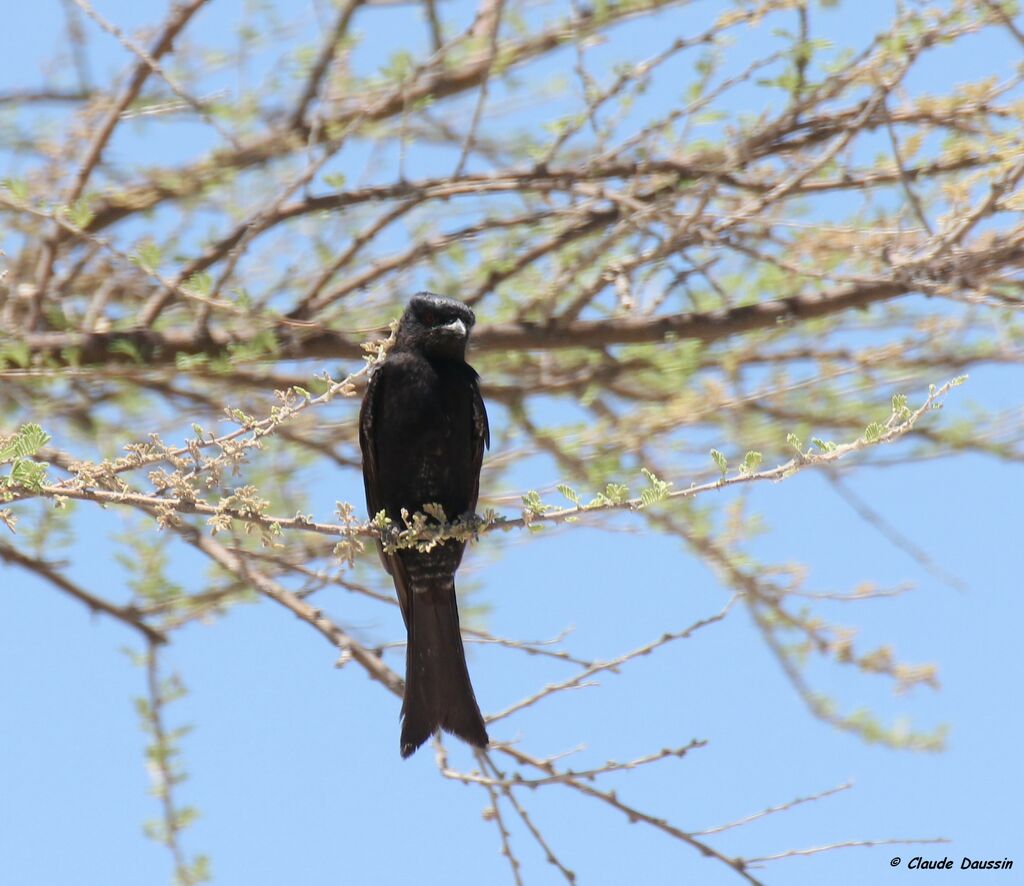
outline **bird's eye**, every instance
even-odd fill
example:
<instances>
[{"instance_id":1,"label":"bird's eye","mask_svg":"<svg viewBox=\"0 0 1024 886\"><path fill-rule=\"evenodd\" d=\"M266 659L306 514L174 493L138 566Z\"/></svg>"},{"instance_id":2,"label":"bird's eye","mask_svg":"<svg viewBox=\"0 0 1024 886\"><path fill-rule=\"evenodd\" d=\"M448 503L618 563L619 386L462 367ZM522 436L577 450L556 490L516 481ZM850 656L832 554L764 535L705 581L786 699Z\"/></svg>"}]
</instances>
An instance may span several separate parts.
<instances>
[{"instance_id":1,"label":"bird's eye","mask_svg":"<svg viewBox=\"0 0 1024 886\"><path fill-rule=\"evenodd\" d=\"M437 313L431 310L428 310L421 313L421 319L424 324L432 327L438 325L439 319Z\"/></svg>"}]
</instances>

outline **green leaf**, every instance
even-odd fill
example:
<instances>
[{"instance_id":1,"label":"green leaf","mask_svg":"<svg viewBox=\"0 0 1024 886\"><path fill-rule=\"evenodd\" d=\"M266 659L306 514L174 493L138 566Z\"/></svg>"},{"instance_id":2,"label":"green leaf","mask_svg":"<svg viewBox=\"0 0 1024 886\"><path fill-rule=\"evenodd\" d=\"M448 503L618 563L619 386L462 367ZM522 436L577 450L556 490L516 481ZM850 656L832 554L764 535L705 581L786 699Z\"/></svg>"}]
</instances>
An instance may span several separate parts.
<instances>
[{"instance_id":1,"label":"green leaf","mask_svg":"<svg viewBox=\"0 0 1024 886\"><path fill-rule=\"evenodd\" d=\"M189 371L207 365L210 361L209 355L201 353L192 355L182 353L178 353L175 357L175 365L178 370L183 371Z\"/></svg>"},{"instance_id":2,"label":"green leaf","mask_svg":"<svg viewBox=\"0 0 1024 886\"><path fill-rule=\"evenodd\" d=\"M81 198L66 208L66 215L69 222L76 228L80 230L86 228L92 220L94 214L89 205L88 198Z\"/></svg>"},{"instance_id":3,"label":"green leaf","mask_svg":"<svg viewBox=\"0 0 1024 886\"><path fill-rule=\"evenodd\" d=\"M27 183L19 179L4 179L2 184L18 202L23 203L28 202L29 191Z\"/></svg>"},{"instance_id":4,"label":"green leaf","mask_svg":"<svg viewBox=\"0 0 1024 886\"><path fill-rule=\"evenodd\" d=\"M213 281L211 275L205 272L200 272L190 276L184 281L183 288L196 295L205 296L209 295L212 288Z\"/></svg>"},{"instance_id":5,"label":"green leaf","mask_svg":"<svg viewBox=\"0 0 1024 886\"><path fill-rule=\"evenodd\" d=\"M154 273L159 267L161 260L161 251L159 246L150 240L138 246L132 258L133 262L149 273Z\"/></svg>"},{"instance_id":6,"label":"green leaf","mask_svg":"<svg viewBox=\"0 0 1024 886\"><path fill-rule=\"evenodd\" d=\"M642 472L648 480L649 486L640 491L641 504L645 507L664 500L668 498L672 483L660 479L652 472L645 468L641 468Z\"/></svg>"},{"instance_id":7,"label":"green leaf","mask_svg":"<svg viewBox=\"0 0 1024 886\"><path fill-rule=\"evenodd\" d=\"M728 471L728 462L723 453L716 449L711 449L709 453L720 473L723 477Z\"/></svg>"},{"instance_id":8,"label":"green leaf","mask_svg":"<svg viewBox=\"0 0 1024 886\"><path fill-rule=\"evenodd\" d=\"M46 465L35 462L28 459L17 459L13 463L10 475L8 479L9 483L35 491L39 491L43 485L46 473Z\"/></svg>"},{"instance_id":9,"label":"green leaf","mask_svg":"<svg viewBox=\"0 0 1024 886\"><path fill-rule=\"evenodd\" d=\"M125 338L117 338L110 344L109 349L110 353L116 354L118 353L126 355L135 363L140 365L145 362L138 346L135 342Z\"/></svg>"},{"instance_id":10,"label":"green leaf","mask_svg":"<svg viewBox=\"0 0 1024 886\"><path fill-rule=\"evenodd\" d=\"M381 73L387 80L393 83L397 83L403 80L411 73L414 68L414 62L413 57L407 50L400 50L393 53L392 54L387 65L382 68Z\"/></svg>"},{"instance_id":11,"label":"green leaf","mask_svg":"<svg viewBox=\"0 0 1024 886\"><path fill-rule=\"evenodd\" d=\"M254 418L242 410L236 407L226 407L225 412L231 420L244 427L249 425L254 422Z\"/></svg>"},{"instance_id":12,"label":"green leaf","mask_svg":"<svg viewBox=\"0 0 1024 886\"><path fill-rule=\"evenodd\" d=\"M31 352L26 342L21 341L8 344L0 353L0 366L6 363L9 363L20 368L28 368L31 360Z\"/></svg>"},{"instance_id":13,"label":"green leaf","mask_svg":"<svg viewBox=\"0 0 1024 886\"><path fill-rule=\"evenodd\" d=\"M19 458L25 458L33 455L52 438L37 423L26 423L19 428L13 437L5 439L0 445L0 462L9 462Z\"/></svg>"},{"instance_id":14,"label":"green leaf","mask_svg":"<svg viewBox=\"0 0 1024 886\"><path fill-rule=\"evenodd\" d=\"M872 422L866 428L863 436L867 443L875 443L880 439L885 431L885 427L878 422Z\"/></svg>"},{"instance_id":15,"label":"green leaf","mask_svg":"<svg viewBox=\"0 0 1024 886\"><path fill-rule=\"evenodd\" d=\"M912 415L907 403L907 396L903 394L898 393L893 395L892 400L892 412L898 421L904 421Z\"/></svg>"},{"instance_id":16,"label":"green leaf","mask_svg":"<svg viewBox=\"0 0 1024 886\"><path fill-rule=\"evenodd\" d=\"M607 483L603 494L611 504L622 504L626 502L630 496L629 488L626 484L612 483Z\"/></svg>"},{"instance_id":17,"label":"green leaf","mask_svg":"<svg viewBox=\"0 0 1024 886\"><path fill-rule=\"evenodd\" d=\"M210 863L208 856L201 854L195 857L186 871L187 876L183 877L179 877L180 881L189 886L193 884L209 882L212 878Z\"/></svg>"},{"instance_id":18,"label":"green leaf","mask_svg":"<svg viewBox=\"0 0 1024 886\"><path fill-rule=\"evenodd\" d=\"M579 507L582 502L578 493L566 484L558 484L556 488L558 492L575 505Z\"/></svg>"},{"instance_id":19,"label":"green leaf","mask_svg":"<svg viewBox=\"0 0 1024 886\"><path fill-rule=\"evenodd\" d=\"M538 516L543 515L546 511L553 510L552 506L543 503L538 492L534 490L531 490L522 496L522 500L525 512L529 514Z\"/></svg>"},{"instance_id":20,"label":"green leaf","mask_svg":"<svg viewBox=\"0 0 1024 886\"><path fill-rule=\"evenodd\" d=\"M740 473L748 475L755 473L762 461L762 453L757 451L748 451L745 456L739 468Z\"/></svg>"}]
</instances>

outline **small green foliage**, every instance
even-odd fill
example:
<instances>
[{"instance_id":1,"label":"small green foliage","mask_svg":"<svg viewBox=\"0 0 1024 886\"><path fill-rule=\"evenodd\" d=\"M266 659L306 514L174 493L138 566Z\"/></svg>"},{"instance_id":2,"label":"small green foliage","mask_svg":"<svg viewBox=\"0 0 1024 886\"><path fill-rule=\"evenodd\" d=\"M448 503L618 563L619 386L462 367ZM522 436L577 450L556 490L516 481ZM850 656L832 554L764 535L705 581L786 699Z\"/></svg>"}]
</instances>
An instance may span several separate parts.
<instances>
[{"instance_id":1,"label":"small green foliage","mask_svg":"<svg viewBox=\"0 0 1024 886\"><path fill-rule=\"evenodd\" d=\"M163 813L160 818L143 822L143 832L150 839L167 846L177 846L181 833L198 819L200 813L193 806L176 804L175 789L188 779L181 762L181 740L191 732L191 726L185 725L173 728L166 724L168 705L187 696L187 689L177 673L161 678L155 649L144 654L129 652L134 662L148 671L149 696L134 698L134 706L142 729L149 741L145 748L145 758L152 781L150 793L161 801ZM181 886L195 886L210 879L209 859L201 855L191 861L179 855L175 873L175 883Z\"/></svg>"},{"instance_id":2,"label":"small green foliage","mask_svg":"<svg viewBox=\"0 0 1024 886\"><path fill-rule=\"evenodd\" d=\"M624 484L610 482L606 484L604 492L597 494L594 499L585 506L589 508L594 507L621 505L626 503L630 497L629 487Z\"/></svg>"},{"instance_id":3,"label":"small green foliage","mask_svg":"<svg viewBox=\"0 0 1024 886\"><path fill-rule=\"evenodd\" d=\"M176 882L175 886L191 886L195 884L210 882L212 878L212 874L209 857L204 854L199 854L190 862L182 866L175 874Z\"/></svg>"},{"instance_id":4,"label":"small green foliage","mask_svg":"<svg viewBox=\"0 0 1024 886\"><path fill-rule=\"evenodd\" d=\"M128 575L126 583L138 601L148 603L166 603L183 600L185 596L185 589L170 578L170 558L168 553L169 537L165 535L154 536L140 530L137 525L133 529L118 534L117 539L128 551L115 553L115 558Z\"/></svg>"},{"instance_id":5,"label":"small green foliage","mask_svg":"<svg viewBox=\"0 0 1024 886\"><path fill-rule=\"evenodd\" d=\"M879 744L896 749L902 749L935 752L944 750L946 729L941 726L932 732L924 733L912 731L905 722L891 727L884 726L868 709L860 709L846 716L837 719L837 725L857 734L869 744Z\"/></svg>"},{"instance_id":6,"label":"small green foliage","mask_svg":"<svg viewBox=\"0 0 1024 886\"><path fill-rule=\"evenodd\" d=\"M36 423L26 423L21 426L13 436L0 440L0 463L6 463L21 458L26 458L33 455L52 438Z\"/></svg>"},{"instance_id":7,"label":"small green foliage","mask_svg":"<svg viewBox=\"0 0 1024 886\"><path fill-rule=\"evenodd\" d=\"M909 418L912 413L907 404L907 396L903 394L897 393L892 396L892 413L894 417L898 422L902 422Z\"/></svg>"},{"instance_id":8,"label":"small green foliage","mask_svg":"<svg viewBox=\"0 0 1024 886\"><path fill-rule=\"evenodd\" d=\"M831 441L826 441L816 437L810 441L821 450L820 451L826 454L830 453L836 450L837 444Z\"/></svg>"},{"instance_id":9,"label":"small green foliage","mask_svg":"<svg viewBox=\"0 0 1024 886\"><path fill-rule=\"evenodd\" d=\"M877 443L885 432L885 426L878 422L872 422L866 427L863 438L867 443Z\"/></svg>"},{"instance_id":10,"label":"small green foliage","mask_svg":"<svg viewBox=\"0 0 1024 886\"><path fill-rule=\"evenodd\" d=\"M252 296L246 288L242 287L231 288L230 292L233 301L236 307L243 310L249 310L253 305Z\"/></svg>"},{"instance_id":11,"label":"small green foliage","mask_svg":"<svg viewBox=\"0 0 1024 886\"><path fill-rule=\"evenodd\" d=\"M604 493L614 504L621 504L628 500L630 495L629 488L626 484L612 483L608 483Z\"/></svg>"},{"instance_id":12,"label":"small green foliage","mask_svg":"<svg viewBox=\"0 0 1024 886\"><path fill-rule=\"evenodd\" d=\"M387 65L381 69L382 76L389 82L396 84L401 83L413 71L415 64L412 56L407 50L400 50L392 53Z\"/></svg>"},{"instance_id":13,"label":"small green foliage","mask_svg":"<svg viewBox=\"0 0 1024 886\"><path fill-rule=\"evenodd\" d=\"M35 462L29 459L16 459L13 463L9 476L3 479L7 484L26 488L32 491L40 491L45 483L46 473L46 465Z\"/></svg>"},{"instance_id":14,"label":"small green foliage","mask_svg":"<svg viewBox=\"0 0 1024 886\"><path fill-rule=\"evenodd\" d=\"M80 230L84 229L88 226L92 219L94 214L90 207L88 198L83 197L78 200L66 208L64 214L71 225Z\"/></svg>"},{"instance_id":15,"label":"small green foliage","mask_svg":"<svg viewBox=\"0 0 1024 886\"><path fill-rule=\"evenodd\" d=\"M541 516L547 512L554 509L552 505L547 505L543 503L539 494L536 490L530 490L522 496L523 508L523 512L525 519L534 516Z\"/></svg>"},{"instance_id":16,"label":"small green foliage","mask_svg":"<svg viewBox=\"0 0 1024 886\"><path fill-rule=\"evenodd\" d=\"M796 434L791 432L792 433L787 434L786 441L787 445L794 449L798 454L803 455L803 445L801 439Z\"/></svg>"},{"instance_id":17,"label":"small green foliage","mask_svg":"<svg viewBox=\"0 0 1024 886\"><path fill-rule=\"evenodd\" d=\"M0 478L0 488L21 487L34 491L39 491L45 483L47 465L33 461L31 457L50 440L50 436L36 423L26 423L19 428L14 435L6 438L0 438L0 463L11 464L9 475ZM4 519L4 523L13 530L13 520Z\"/></svg>"},{"instance_id":18,"label":"small green foliage","mask_svg":"<svg viewBox=\"0 0 1024 886\"><path fill-rule=\"evenodd\" d=\"M257 488L251 484L234 488L229 495L222 498L218 504L218 513L208 519L207 523L211 528L211 534L215 534L219 531L228 529L236 517L246 520L244 527L247 534L260 527L259 522L265 515L270 503L267 499L262 498ZM272 534L280 534L280 524L272 523L268 531ZM271 542L270 538L263 538L265 544Z\"/></svg>"},{"instance_id":19,"label":"small green foliage","mask_svg":"<svg viewBox=\"0 0 1024 886\"><path fill-rule=\"evenodd\" d=\"M248 427L255 423L255 418L251 415L238 408L232 407L226 407L225 411L229 418L238 424L243 427Z\"/></svg>"},{"instance_id":20,"label":"small green foliage","mask_svg":"<svg viewBox=\"0 0 1024 886\"><path fill-rule=\"evenodd\" d=\"M710 455L721 475L724 477L728 471L728 462L724 454L718 450L714 448L710 450Z\"/></svg>"},{"instance_id":21,"label":"small green foliage","mask_svg":"<svg viewBox=\"0 0 1024 886\"><path fill-rule=\"evenodd\" d=\"M0 367L7 364L20 368L29 368L31 361L31 352L27 344L22 341L7 343L0 351Z\"/></svg>"},{"instance_id":22,"label":"small green foliage","mask_svg":"<svg viewBox=\"0 0 1024 886\"><path fill-rule=\"evenodd\" d=\"M147 241L138 246L131 260L149 274L157 271L160 265L161 259L161 249L154 241Z\"/></svg>"},{"instance_id":23,"label":"small green foliage","mask_svg":"<svg viewBox=\"0 0 1024 886\"><path fill-rule=\"evenodd\" d=\"M29 189L27 184L24 180L7 178L0 182L0 187L6 189L17 202L22 203L28 202L29 194Z\"/></svg>"},{"instance_id":24,"label":"small green foliage","mask_svg":"<svg viewBox=\"0 0 1024 886\"><path fill-rule=\"evenodd\" d=\"M145 361L141 352L137 344L132 340L125 338L117 338L109 345L109 352L116 354L122 354L128 357L135 363L139 365L144 365Z\"/></svg>"},{"instance_id":25,"label":"small green foliage","mask_svg":"<svg viewBox=\"0 0 1024 886\"><path fill-rule=\"evenodd\" d=\"M209 356L201 353L192 355L182 353L178 353L175 357L175 365L178 370L185 372L197 369L208 364L210 360Z\"/></svg>"},{"instance_id":26,"label":"small green foliage","mask_svg":"<svg viewBox=\"0 0 1024 886\"><path fill-rule=\"evenodd\" d=\"M581 498L577 492L566 484L558 484L556 487L557 491L577 507L581 507Z\"/></svg>"},{"instance_id":27,"label":"small green foliage","mask_svg":"<svg viewBox=\"0 0 1024 886\"><path fill-rule=\"evenodd\" d=\"M390 525L391 521L385 519L381 521L382 511L370 522L381 529L381 543L385 552L392 553L397 550L410 549L423 553L427 552L449 539L456 539L463 542L469 542L477 537L480 522L475 515L461 517L453 522L446 522L444 509L436 503L426 503L423 510L411 514L404 507L401 512L402 523L405 528L399 529Z\"/></svg>"},{"instance_id":28,"label":"small green foliage","mask_svg":"<svg viewBox=\"0 0 1024 886\"><path fill-rule=\"evenodd\" d=\"M739 470L741 474L748 475L755 473L762 462L762 453L758 451L748 451L745 456L740 466Z\"/></svg>"},{"instance_id":29,"label":"small green foliage","mask_svg":"<svg viewBox=\"0 0 1024 886\"><path fill-rule=\"evenodd\" d=\"M271 330L262 330L247 341L231 343L227 348L229 362L252 361L261 360L277 354L279 350L279 344L277 338Z\"/></svg>"},{"instance_id":30,"label":"small green foliage","mask_svg":"<svg viewBox=\"0 0 1024 886\"><path fill-rule=\"evenodd\" d=\"M646 507L658 502L662 501L668 498L672 484L671 482L661 480L652 472L645 468L640 469L648 481L649 485L640 491L640 495L642 506Z\"/></svg>"},{"instance_id":31,"label":"small green foliage","mask_svg":"<svg viewBox=\"0 0 1024 886\"><path fill-rule=\"evenodd\" d=\"M190 293L204 297L209 295L212 289L213 281L211 275L205 272L200 272L190 276L184 281L183 288Z\"/></svg>"},{"instance_id":32,"label":"small green foliage","mask_svg":"<svg viewBox=\"0 0 1024 886\"><path fill-rule=\"evenodd\" d=\"M435 502L431 502L423 504L423 512L443 524L449 521L442 505Z\"/></svg>"}]
</instances>

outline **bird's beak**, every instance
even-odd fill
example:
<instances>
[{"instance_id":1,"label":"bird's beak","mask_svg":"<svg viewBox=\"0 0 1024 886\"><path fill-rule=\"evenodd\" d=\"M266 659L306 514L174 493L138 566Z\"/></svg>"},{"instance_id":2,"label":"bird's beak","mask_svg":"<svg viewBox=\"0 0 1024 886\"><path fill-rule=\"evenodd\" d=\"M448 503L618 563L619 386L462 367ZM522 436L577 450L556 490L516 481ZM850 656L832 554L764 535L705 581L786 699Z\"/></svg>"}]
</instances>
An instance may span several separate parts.
<instances>
[{"instance_id":1,"label":"bird's beak","mask_svg":"<svg viewBox=\"0 0 1024 886\"><path fill-rule=\"evenodd\" d=\"M461 338L465 338L467 334L467 330L465 325L461 319L455 319L455 320L442 326L441 329L451 333Z\"/></svg>"}]
</instances>

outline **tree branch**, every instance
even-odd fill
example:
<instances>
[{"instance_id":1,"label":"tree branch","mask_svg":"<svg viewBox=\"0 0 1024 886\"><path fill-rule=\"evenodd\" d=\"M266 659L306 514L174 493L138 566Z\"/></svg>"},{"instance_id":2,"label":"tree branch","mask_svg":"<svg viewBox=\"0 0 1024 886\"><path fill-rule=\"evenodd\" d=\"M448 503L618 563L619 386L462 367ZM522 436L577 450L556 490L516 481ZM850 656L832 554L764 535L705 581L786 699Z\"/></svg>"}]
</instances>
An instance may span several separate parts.
<instances>
[{"instance_id":1,"label":"tree branch","mask_svg":"<svg viewBox=\"0 0 1024 886\"><path fill-rule=\"evenodd\" d=\"M107 615L141 633L150 643L161 644L167 643L167 637L160 631L145 623L137 610L130 606L123 607L112 603L87 591L63 575L51 564L23 553L6 542L0 541L0 560L23 569L36 575L87 606L91 611Z\"/></svg>"}]
</instances>

